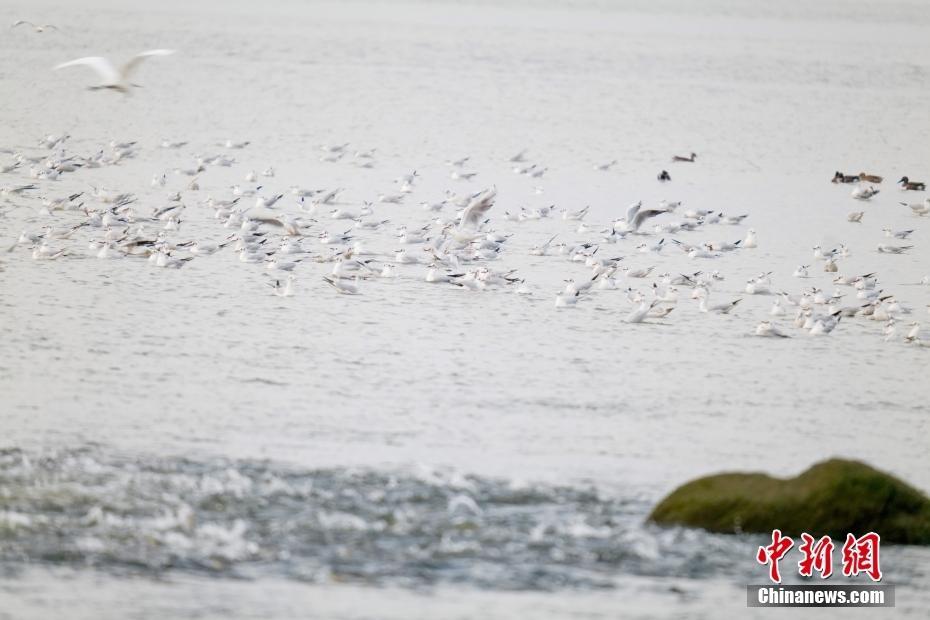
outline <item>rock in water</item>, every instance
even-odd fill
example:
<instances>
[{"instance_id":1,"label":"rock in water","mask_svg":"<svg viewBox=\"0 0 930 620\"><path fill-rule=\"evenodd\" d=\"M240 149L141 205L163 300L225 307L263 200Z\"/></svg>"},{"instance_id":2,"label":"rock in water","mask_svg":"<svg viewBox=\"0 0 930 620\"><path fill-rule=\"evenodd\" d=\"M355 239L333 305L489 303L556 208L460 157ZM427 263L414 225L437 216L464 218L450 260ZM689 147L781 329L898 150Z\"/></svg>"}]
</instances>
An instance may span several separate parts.
<instances>
[{"instance_id":1,"label":"rock in water","mask_svg":"<svg viewBox=\"0 0 930 620\"><path fill-rule=\"evenodd\" d=\"M648 520L658 524L694 527L718 533L756 532L768 533L777 528L787 535L798 536L804 531L817 536L826 534L841 540L850 532L858 536L870 531L878 532L884 542L930 545L930 500L923 493L892 476L857 461L833 459L815 465L795 478L781 479L758 473L726 473L701 478L680 486L655 507Z\"/></svg>"}]
</instances>

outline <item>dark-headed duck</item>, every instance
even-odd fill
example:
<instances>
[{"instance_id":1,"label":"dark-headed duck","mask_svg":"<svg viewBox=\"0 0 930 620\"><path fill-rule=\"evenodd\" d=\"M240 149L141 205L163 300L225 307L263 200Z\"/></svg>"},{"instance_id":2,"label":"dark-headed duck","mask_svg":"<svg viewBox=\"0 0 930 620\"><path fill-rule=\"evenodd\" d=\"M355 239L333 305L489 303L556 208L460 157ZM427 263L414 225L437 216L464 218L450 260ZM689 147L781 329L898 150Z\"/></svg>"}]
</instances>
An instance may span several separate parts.
<instances>
[{"instance_id":1,"label":"dark-headed duck","mask_svg":"<svg viewBox=\"0 0 930 620\"><path fill-rule=\"evenodd\" d=\"M853 183L859 181L859 177L852 175L846 175L839 171L836 171L832 180L833 183Z\"/></svg>"}]
</instances>

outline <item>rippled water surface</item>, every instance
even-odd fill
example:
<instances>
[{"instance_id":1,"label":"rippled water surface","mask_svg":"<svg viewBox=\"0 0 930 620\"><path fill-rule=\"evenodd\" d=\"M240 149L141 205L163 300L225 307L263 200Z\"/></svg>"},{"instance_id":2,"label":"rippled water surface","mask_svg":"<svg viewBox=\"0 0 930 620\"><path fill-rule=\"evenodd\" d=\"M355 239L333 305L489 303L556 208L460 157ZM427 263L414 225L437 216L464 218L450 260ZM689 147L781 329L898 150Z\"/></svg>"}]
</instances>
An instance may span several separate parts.
<instances>
[{"instance_id":1,"label":"rippled water surface","mask_svg":"<svg viewBox=\"0 0 930 620\"><path fill-rule=\"evenodd\" d=\"M390 473L346 469L306 471L284 469L262 462L143 460L109 456L89 449L31 456L12 449L3 455L3 561L32 560L85 564L125 573L159 574L172 569L230 577L248 577L267 573L313 582L338 581L415 586L452 582L506 590L550 590L565 587L611 588L617 569L644 575L688 575L709 568L697 554L697 538L715 548L741 550L738 542L691 532L642 528L642 503L602 497L592 488L531 485L430 470Z\"/></svg>"},{"instance_id":2,"label":"rippled water surface","mask_svg":"<svg viewBox=\"0 0 930 620\"><path fill-rule=\"evenodd\" d=\"M320 279L333 267L309 258L327 251L311 237L293 298L274 297L262 266L244 264L228 249L175 270L155 269L142 259L100 260L86 246L100 231L85 229L55 244L71 253L56 261L34 261L24 245L0 255L0 618L48 617L66 606L78 617L295 617L313 611L328 617L615 617L620 609L639 617L746 617L743 586L763 578L752 557L759 540L645 526L649 508L674 486L697 475L737 468L792 475L832 455L860 458L929 491L927 349L884 339L880 322L846 318L831 336L813 339L780 318L789 340L754 338L755 324L768 317L773 296L743 294L746 278L771 270L775 290L835 289L810 248L849 246L840 274L877 272L880 282L927 324L930 287L913 285L930 272L930 226L898 203L920 201L889 183L902 175L930 179L929 19L916 3L614 3L216 3L139 5L103 0L77 4L13 1L4 15L61 24L61 33L10 32L0 40L0 148L36 153L39 136L67 131L69 153L91 155L113 140L137 140L138 155L119 164L39 182L38 196L55 198L101 186L137 194L136 212L145 216L178 189L188 206L177 239L223 240L229 233L200 201L225 197L249 170L277 169L266 190L285 193L290 186L346 188L340 200L352 209L398 187L392 180L416 168L420 181L402 205L374 204L375 216L392 222L381 231L360 233L378 262L390 261L396 225L423 226L433 217L416 205L497 185L490 226L512 236L492 268L517 271L534 293L523 297L506 286L475 292L424 283L425 266L399 266L396 280L363 280L359 296L339 296ZM502 214L552 204L574 210L589 204L595 228L623 215L630 202L664 199L750 217L742 224L673 235L683 243L742 239L752 226L760 247L696 262L670 246L659 255L634 251L644 237L601 247L599 254L660 272L722 272L711 300L744 299L730 316L703 315L685 291L669 318L636 326L623 323L630 306L621 290L595 290L572 309L556 310L553 297L567 278L583 280L589 270L560 256L530 257L529 249L556 234L568 244L599 239L560 218L510 223ZM88 71L49 71L55 63L94 52L121 58L155 46L180 50L143 66L132 98L81 89L94 79ZM888 547L883 570L899 589L897 614L918 617L928 606L927 550ZM82 212L37 213L41 200L13 197L0 205L0 239L5 250L23 230L75 225ZM195 193L172 168L188 168L226 139L252 141L230 168L208 167ZM884 173L881 194L864 204L828 181L835 169ZM354 150L377 149L372 169L319 161L319 145L344 142ZM915 229L904 256L877 254L883 227ZM530 160L550 169L540 180L512 174L507 158L526 146ZM467 156L475 181L450 181L446 160ZM22 170L0 176L0 187L30 181ZM696 164L670 164L671 153L699 152ZM350 228L322 217L312 232ZM151 188L151 175L169 170L167 188ZM810 280L791 277L796 265L812 263ZM646 292L658 277L620 282ZM163 138L189 143L179 150L156 148ZM867 212L859 226L845 220L854 209ZM662 167L673 173L670 185L654 180ZM282 209L297 214L294 197L285 196ZM591 166L617 158L610 173Z\"/></svg>"}]
</instances>

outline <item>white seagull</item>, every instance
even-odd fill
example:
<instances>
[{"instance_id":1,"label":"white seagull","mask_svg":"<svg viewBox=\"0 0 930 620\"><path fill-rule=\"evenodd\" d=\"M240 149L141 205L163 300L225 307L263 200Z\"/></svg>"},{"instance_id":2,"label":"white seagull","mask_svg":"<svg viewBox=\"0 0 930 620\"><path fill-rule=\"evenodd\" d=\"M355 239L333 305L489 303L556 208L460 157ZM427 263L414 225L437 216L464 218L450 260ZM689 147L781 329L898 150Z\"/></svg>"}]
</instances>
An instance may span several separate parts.
<instances>
[{"instance_id":1,"label":"white seagull","mask_svg":"<svg viewBox=\"0 0 930 620\"><path fill-rule=\"evenodd\" d=\"M709 307L707 303L708 294L706 289L696 289L697 297L700 301L699 306L699 310L704 313L728 314L741 300L739 298L728 303L724 304L717 304Z\"/></svg>"},{"instance_id":2,"label":"white seagull","mask_svg":"<svg viewBox=\"0 0 930 620\"><path fill-rule=\"evenodd\" d=\"M493 205L496 194L496 188L493 187L476 195L462 213L461 221L452 233L453 238L460 243L469 243L475 239L478 235L477 230L482 219L487 213Z\"/></svg>"},{"instance_id":3,"label":"white seagull","mask_svg":"<svg viewBox=\"0 0 930 620\"><path fill-rule=\"evenodd\" d=\"M756 336L785 338L790 337L780 331L767 320L759 323L755 331Z\"/></svg>"},{"instance_id":4,"label":"white seagull","mask_svg":"<svg viewBox=\"0 0 930 620\"><path fill-rule=\"evenodd\" d=\"M27 20L18 20L12 24L10 28L12 29L17 27L21 25L27 25L31 27L37 33L42 33L48 30L53 30L57 31L59 30L55 25L49 24L35 24Z\"/></svg>"},{"instance_id":5,"label":"white seagull","mask_svg":"<svg viewBox=\"0 0 930 620\"><path fill-rule=\"evenodd\" d=\"M654 300L650 303L643 299L640 305L629 313L625 320L628 323L640 323L644 321L653 307L659 303L659 300Z\"/></svg>"},{"instance_id":6,"label":"white seagull","mask_svg":"<svg viewBox=\"0 0 930 620\"><path fill-rule=\"evenodd\" d=\"M877 251L880 253L901 254L912 248L914 246L892 246L884 244L879 244Z\"/></svg>"},{"instance_id":7,"label":"white seagull","mask_svg":"<svg viewBox=\"0 0 930 620\"><path fill-rule=\"evenodd\" d=\"M286 297L293 296L294 292L294 288L295 276L291 275L288 275L284 282L277 279L272 282L274 283L269 283L272 288L275 295L282 297Z\"/></svg>"},{"instance_id":8,"label":"white seagull","mask_svg":"<svg viewBox=\"0 0 930 620\"><path fill-rule=\"evenodd\" d=\"M353 280L348 282L338 279L323 276L323 280L331 286L338 292L342 294L352 294L350 295L358 294L358 285L359 277L356 275Z\"/></svg>"},{"instance_id":9,"label":"white seagull","mask_svg":"<svg viewBox=\"0 0 930 620\"><path fill-rule=\"evenodd\" d=\"M132 75L144 59L153 56L164 56L173 54L174 50L159 49L140 52L119 69L106 58L97 56L81 58L60 64L54 67L55 70L73 66L88 66L98 73L102 82L97 86L90 87L90 90L109 89L128 95L132 87L139 86L129 82Z\"/></svg>"},{"instance_id":10,"label":"white seagull","mask_svg":"<svg viewBox=\"0 0 930 620\"><path fill-rule=\"evenodd\" d=\"M668 212L668 210L663 208L655 209L642 209L642 203L638 202L628 208L625 222L626 224L626 230L633 232L637 232L644 222L648 219Z\"/></svg>"},{"instance_id":11,"label":"white seagull","mask_svg":"<svg viewBox=\"0 0 930 620\"><path fill-rule=\"evenodd\" d=\"M872 187L858 186L852 190L851 195L854 199L863 200L868 200L880 192L880 190L876 188Z\"/></svg>"},{"instance_id":12,"label":"white seagull","mask_svg":"<svg viewBox=\"0 0 930 620\"><path fill-rule=\"evenodd\" d=\"M914 229L909 229L895 230L886 227L882 229L887 238L907 239L914 231Z\"/></svg>"}]
</instances>

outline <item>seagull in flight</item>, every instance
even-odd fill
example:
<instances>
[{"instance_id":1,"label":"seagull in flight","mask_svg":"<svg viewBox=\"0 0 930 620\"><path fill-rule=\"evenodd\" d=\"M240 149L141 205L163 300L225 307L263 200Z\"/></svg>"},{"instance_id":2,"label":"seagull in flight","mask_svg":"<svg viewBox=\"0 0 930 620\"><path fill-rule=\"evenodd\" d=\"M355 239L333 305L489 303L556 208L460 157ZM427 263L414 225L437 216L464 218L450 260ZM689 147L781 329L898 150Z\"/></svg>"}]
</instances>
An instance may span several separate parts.
<instances>
[{"instance_id":1,"label":"seagull in flight","mask_svg":"<svg viewBox=\"0 0 930 620\"><path fill-rule=\"evenodd\" d=\"M638 232L645 221L651 218L668 212L668 209L642 209L642 202L640 201L630 206L627 211L626 220L626 230L632 232Z\"/></svg>"},{"instance_id":2,"label":"seagull in flight","mask_svg":"<svg viewBox=\"0 0 930 620\"><path fill-rule=\"evenodd\" d=\"M129 79L144 59L154 56L165 56L173 54L174 50L156 49L139 53L118 69L111 61L103 57L84 57L57 65L54 69L58 70L63 68L75 66L88 66L98 73L101 79L101 84L88 88L92 90L109 89L128 95L132 87L138 87L138 85L130 83Z\"/></svg>"},{"instance_id":3,"label":"seagull in flight","mask_svg":"<svg viewBox=\"0 0 930 620\"><path fill-rule=\"evenodd\" d=\"M27 25L31 27L37 33L42 33L48 30L53 30L58 31L57 26L50 24L35 24L27 20L18 20L12 24L10 28L12 29L22 25Z\"/></svg>"},{"instance_id":4,"label":"seagull in flight","mask_svg":"<svg viewBox=\"0 0 930 620\"><path fill-rule=\"evenodd\" d=\"M464 210L461 217L461 221L453 233L453 237L458 241L462 243L469 243L475 239L477 235L477 230L482 219L489 210L493 206L496 195L496 188L492 188L479 193L475 196Z\"/></svg>"}]
</instances>

